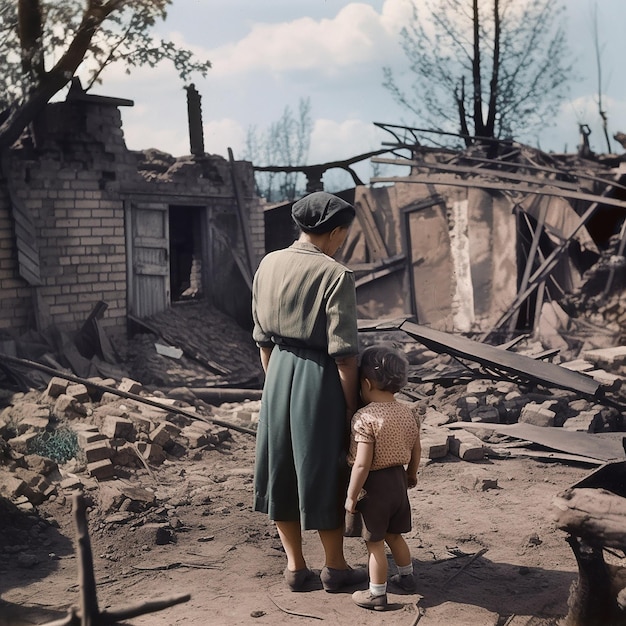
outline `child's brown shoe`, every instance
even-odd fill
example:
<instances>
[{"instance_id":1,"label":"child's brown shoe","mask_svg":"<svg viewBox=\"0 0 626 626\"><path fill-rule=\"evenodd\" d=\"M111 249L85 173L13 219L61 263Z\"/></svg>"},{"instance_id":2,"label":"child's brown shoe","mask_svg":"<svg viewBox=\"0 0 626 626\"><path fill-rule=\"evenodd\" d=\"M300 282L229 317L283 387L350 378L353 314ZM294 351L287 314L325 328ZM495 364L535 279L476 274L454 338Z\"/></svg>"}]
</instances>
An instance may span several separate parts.
<instances>
[{"instance_id":1,"label":"child's brown shoe","mask_svg":"<svg viewBox=\"0 0 626 626\"><path fill-rule=\"evenodd\" d=\"M360 607L368 609L381 611L386 609L388 602L386 593L381 595L373 595L369 589L365 590L355 591L352 595L353 601Z\"/></svg>"},{"instance_id":2,"label":"child's brown shoe","mask_svg":"<svg viewBox=\"0 0 626 626\"><path fill-rule=\"evenodd\" d=\"M389 578L391 583L397 586L403 590L407 592L414 592L416 589L416 585L415 581L414 576L409 574L405 575L395 574Z\"/></svg>"}]
</instances>

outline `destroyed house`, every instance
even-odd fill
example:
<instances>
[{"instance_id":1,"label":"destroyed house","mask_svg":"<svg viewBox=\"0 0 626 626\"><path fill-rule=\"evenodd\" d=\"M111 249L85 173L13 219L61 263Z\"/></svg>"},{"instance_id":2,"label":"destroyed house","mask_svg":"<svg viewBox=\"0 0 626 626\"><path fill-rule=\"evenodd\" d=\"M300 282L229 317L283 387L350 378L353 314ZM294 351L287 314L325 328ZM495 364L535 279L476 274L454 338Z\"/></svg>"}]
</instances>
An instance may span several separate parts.
<instances>
[{"instance_id":1,"label":"destroyed house","mask_svg":"<svg viewBox=\"0 0 626 626\"><path fill-rule=\"evenodd\" d=\"M15 333L54 327L66 331L77 329L94 310L105 311L100 324L112 332L126 332L128 319L148 317L186 300L205 299L244 325L249 322L249 287L253 269L264 251L262 202L255 194L252 164L203 153L177 158L153 149L137 153L126 148L123 136L120 107L133 105L132 101L87 94L74 84L65 101L48 104L31 128L9 152L2 165L0 199L0 330Z\"/></svg>"},{"instance_id":2,"label":"destroyed house","mask_svg":"<svg viewBox=\"0 0 626 626\"><path fill-rule=\"evenodd\" d=\"M498 155L487 158L485 146L476 145L462 150L423 147L410 128L390 126L394 135L393 158L376 157L371 160L384 166L389 175L372 178L369 185L361 185L337 194L355 205L357 218L342 249L340 260L355 271L359 317L369 320L412 317L419 323L446 332L469 332L484 336L496 328L505 333L536 330L543 313L567 294L580 288L585 272L607 254L623 259L626 236L626 158L614 155L604 157L548 154L514 142L498 142ZM286 244L293 235L288 204L266 209L266 245L269 250ZM602 290L623 289L623 265L606 274Z\"/></svg>"}]
</instances>

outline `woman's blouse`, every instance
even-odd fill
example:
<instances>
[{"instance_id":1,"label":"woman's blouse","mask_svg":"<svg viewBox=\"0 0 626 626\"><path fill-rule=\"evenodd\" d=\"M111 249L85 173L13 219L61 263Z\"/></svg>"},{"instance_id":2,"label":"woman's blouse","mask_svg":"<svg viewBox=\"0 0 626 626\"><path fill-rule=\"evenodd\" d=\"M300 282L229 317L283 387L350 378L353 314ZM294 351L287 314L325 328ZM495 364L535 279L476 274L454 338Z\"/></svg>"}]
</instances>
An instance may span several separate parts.
<instances>
[{"instance_id":1,"label":"woman's blouse","mask_svg":"<svg viewBox=\"0 0 626 626\"><path fill-rule=\"evenodd\" d=\"M253 337L259 347L269 347L277 342L273 337L288 344L290 339L297 345L304 345L315 349L326 350L333 358L358 354L358 340L355 283L353 272L322 252L311 243L297 241L288 248L268 253L261 262L253 280L252 311L254 324Z\"/></svg>"},{"instance_id":2,"label":"woman's blouse","mask_svg":"<svg viewBox=\"0 0 626 626\"><path fill-rule=\"evenodd\" d=\"M419 420L412 406L394 401L392 402L373 402L360 409L354 414L351 424L351 439L348 457L348 463L353 466L356 456L358 442L374 443L374 453L370 471L401 465L406 465L410 462L412 450L419 435Z\"/></svg>"}]
</instances>

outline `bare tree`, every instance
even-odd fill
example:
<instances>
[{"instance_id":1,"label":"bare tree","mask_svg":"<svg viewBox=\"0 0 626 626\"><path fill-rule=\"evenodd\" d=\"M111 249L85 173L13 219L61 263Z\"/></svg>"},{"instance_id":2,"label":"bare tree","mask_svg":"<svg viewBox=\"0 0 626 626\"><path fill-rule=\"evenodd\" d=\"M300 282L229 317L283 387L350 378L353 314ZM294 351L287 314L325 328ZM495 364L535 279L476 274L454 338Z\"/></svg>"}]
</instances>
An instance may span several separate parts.
<instances>
[{"instance_id":1,"label":"bare tree","mask_svg":"<svg viewBox=\"0 0 626 626\"><path fill-rule=\"evenodd\" d=\"M310 98L300 98L297 117L290 107L286 106L280 119L270 125L266 131L259 131L254 125L248 128L244 158L251 160L256 166L293 166L306 165L313 126L311 115ZM303 174L295 172L256 172L257 192L271 202L286 200L293 200L302 193L305 181Z\"/></svg>"},{"instance_id":2,"label":"bare tree","mask_svg":"<svg viewBox=\"0 0 626 626\"><path fill-rule=\"evenodd\" d=\"M170 42L153 38L150 31L157 21L167 17L166 10L173 0L0 0L0 65L3 75L0 92L0 149L11 146L50 99L68 84L81 67L90 76L87 88L99 80L102 69L113 63L122 62L128 71L137 66L154 66L163 60L171 60L183 81L196 71L205 77L211 62L196 60L191 52Z\"/></svg>"},{"instance_id":3,"label":"bare tree","mask_svg":"<svg viewBox=\"0 0 626 626\"><path fill-rule=\"evenodd\" d=\"M551 123L565 94L572 67L568 54L563 18L565 9L561 0L430 0L413 0L413 20L401 32L401 45L408 60L412 80L408 94L400 85L391 68L384 67L384 85L398 103L414 114L420 122L440 131L459 132L469 145L475 137L500 138L510 136L527 137Z\"/></svg>"},{"instance_id":4,"label":"bare tree","mask_svg":"<svg viewBox=\"0 0 626 626\"><path fill-rule=\"evenodd\" d=\"M607 147L608 152L611 153L611 145L608 130L608 116L603 104L602 92L603 88L602 67L602 54L604 46L600 44L598 28L598 7L597 2L594 5L592 18L593 24L593 38L597 73L598 95L598 110L602 123L603 132Z\"/></svg>"}]
</instances>

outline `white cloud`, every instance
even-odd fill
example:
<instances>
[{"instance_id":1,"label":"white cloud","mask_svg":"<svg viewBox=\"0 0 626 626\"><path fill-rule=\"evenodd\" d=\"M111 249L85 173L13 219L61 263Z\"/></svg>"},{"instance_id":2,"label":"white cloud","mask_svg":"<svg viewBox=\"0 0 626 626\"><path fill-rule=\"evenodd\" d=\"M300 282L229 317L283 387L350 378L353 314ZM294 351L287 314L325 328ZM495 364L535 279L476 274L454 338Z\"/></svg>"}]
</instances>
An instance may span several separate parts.
<instances>
[{"instance_id":1,"label":"white cloud","mask_svg":"<svg viewBox=\"0 0 626 626\"><path fill-rule=\"evenodd\" d=\"M219 120L214 120L204 124L204 143L206 152L212 154L218 154L228 158L228 148L232 148L234 160L242 160L245 147L246 130L238 121L228 118L224 118Z\"/></svg>"},{"instance_id":2,"label":"white cloud","mask_svg":"<svg viewBox=\"0 0 626 626\"><path fill-rule=\"evenodd\" d=\"M355 119L339 122L328 119L317 119L315 123L311 138L311 144L308 162L312 164L345 159L380 148L382 131L372 124Z\"/></svg>"},{"instance_id":3,"label":"white cloud","mask_svg":"<svg viewBox=\"0 0 626 626\"><path fill-rule=\"evenodd\" d=\"M309 17L304 17L284 23L256 23L247 36L237 42L209 51L208 56L213 64L212 72L216 77L251 72L257 70L268 71L273 74L297 70L317 70L332 76L349 66L375 62L379 65L382 58L391 53L397 46L398 33L407 12L408 0L387 0L380 15L372 6L362 3L349 3L332 19L315 20Z\"/></svg>"}]
</instances>

